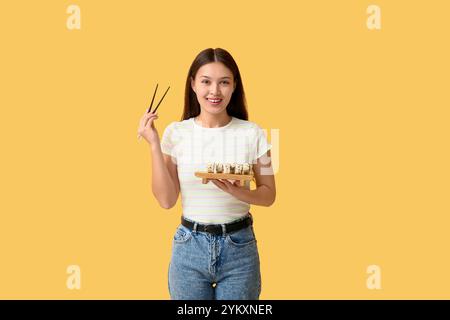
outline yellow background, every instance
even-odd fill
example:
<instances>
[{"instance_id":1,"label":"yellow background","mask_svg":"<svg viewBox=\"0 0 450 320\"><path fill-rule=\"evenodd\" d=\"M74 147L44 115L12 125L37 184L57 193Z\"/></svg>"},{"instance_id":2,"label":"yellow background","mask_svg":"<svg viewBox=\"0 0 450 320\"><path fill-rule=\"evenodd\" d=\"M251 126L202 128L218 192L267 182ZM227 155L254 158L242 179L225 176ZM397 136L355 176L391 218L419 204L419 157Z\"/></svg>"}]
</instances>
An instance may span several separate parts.
<instances>
[{"instance_id":1,"label":"yellow background","mask_svg":"<svg viewBox=\"0 0 450 320\"><path fill-rule=\"evenodd\" d=\"M151 193L151 174L149 146L136 138L139 119L147 108L156 82L160 82L160 95L168 85L172 87L160 108L157 126L161 135L166 125L181 118L185 80L189 66L198 52L209 47L227 48L240 67L249 106L250 119L266 129L280 129L279 170L276 175L277 199L273 207L252 207L262 267L262 299L347 298L450 298L449 223L449 72L449 1L209 1L29 1L3 1L0 13L1 50L0 69L1 200L0 205L0 298L36 298L79 299L83 298L168 299L167 274L172 237L181 215L180 201L169 211L160 208ZM66 288L66 267L73 264L81 267L81 291ZM366 267L373 264L380 265L382 290L368 290ZM380 5L382 30L368 30L366 9L371 4ZM77 4L81 10L81 30L67 30L68 5Z\"/></svg>"}]
</instances>

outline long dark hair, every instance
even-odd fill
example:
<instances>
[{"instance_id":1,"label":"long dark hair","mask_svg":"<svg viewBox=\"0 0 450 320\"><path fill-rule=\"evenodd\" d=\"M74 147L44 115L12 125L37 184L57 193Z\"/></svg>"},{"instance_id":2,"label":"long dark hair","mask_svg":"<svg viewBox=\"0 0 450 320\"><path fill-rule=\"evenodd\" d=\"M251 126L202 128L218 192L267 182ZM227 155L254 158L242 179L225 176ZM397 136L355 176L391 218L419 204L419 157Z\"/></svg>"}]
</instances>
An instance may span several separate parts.
<instances>
[{"instance_id":1,"label":"long dark hair","mask_svg":"<svg viewBox=\"0 0 450 320\"><path fill-rule=\"evenodd\" d=\"M209 48L200 52L194 60L189 70L186 82L185 93L185 99L183 115L181 120L186 120L200 114L201 109L195 93L191 86L191 78L194 79L197 72L200 67L208 63L217 62L223 63L232 72L236 86L234 90L230 101L226 109L228 115L244 120L248 120L245 95L239 70L237 65L230 53L223 49L219 48Z\"/></svg>"}]
</instances>

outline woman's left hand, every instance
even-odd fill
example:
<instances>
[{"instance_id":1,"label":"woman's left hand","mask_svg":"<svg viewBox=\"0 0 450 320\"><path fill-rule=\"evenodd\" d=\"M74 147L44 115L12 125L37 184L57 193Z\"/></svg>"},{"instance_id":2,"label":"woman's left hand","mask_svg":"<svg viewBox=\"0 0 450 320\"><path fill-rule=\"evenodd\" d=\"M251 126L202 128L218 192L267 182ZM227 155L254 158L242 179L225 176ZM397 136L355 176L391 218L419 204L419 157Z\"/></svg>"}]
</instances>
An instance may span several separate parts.
<instances>
[{"instance_id":1,"label":"woman's left hand","mask_svg":"<svg viewBox=\"0 0 450 320\"><path fill-rule=\"evenodd\" d=\"M212 182L218 187L224 191L238 198L239 194L246 190L243 186L240 185L240 180L235 180L232 184L229 180L225 179L210 179L211 183Z\"/></svg>"}]
</instances>

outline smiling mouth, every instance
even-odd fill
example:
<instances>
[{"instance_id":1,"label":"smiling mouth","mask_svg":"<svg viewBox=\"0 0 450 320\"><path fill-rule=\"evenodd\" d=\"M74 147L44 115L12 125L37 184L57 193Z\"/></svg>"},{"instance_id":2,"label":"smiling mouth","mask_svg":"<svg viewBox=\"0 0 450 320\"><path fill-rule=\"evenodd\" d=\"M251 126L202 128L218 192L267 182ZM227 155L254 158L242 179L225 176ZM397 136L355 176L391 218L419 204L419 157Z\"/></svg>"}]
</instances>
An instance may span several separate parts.
<instances>
[{"instance_id":1,"label":"smiling mouth","mask_svg":"<svg viewBox=\"0 0 450 320\"><path fill-rule=\"evenodd\" d=\"M207 99L211 104L215 104L215 105L219 104L222 100L223 99L215 99L207 98Z\"/></svg>"}]
</instances>

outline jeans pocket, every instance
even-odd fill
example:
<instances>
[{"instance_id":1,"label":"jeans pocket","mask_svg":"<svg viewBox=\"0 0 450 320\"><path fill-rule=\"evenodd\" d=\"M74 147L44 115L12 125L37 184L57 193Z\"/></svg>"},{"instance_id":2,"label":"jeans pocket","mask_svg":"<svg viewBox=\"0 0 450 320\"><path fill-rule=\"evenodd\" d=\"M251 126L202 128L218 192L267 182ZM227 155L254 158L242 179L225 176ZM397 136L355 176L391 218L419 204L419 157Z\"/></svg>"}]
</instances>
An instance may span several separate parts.
<instances>
[{"instance_id":1,"label":"jeans pocket","mask_svg":"<svg viewBox=\"0 0 450 320\"><path fill-rule=\"evenodd\" d=\"M238 247L241 247L249 245L256 243L256 238L252 226L248 227L229 234L226 237L226 241L231 244Z\"/></svg>"},{"instance_id":2,"label":"jeans pocket","mask_svg":"<svg viewBox=\"0 0 450 320\"><path fill-rule=\"evenodd\" d=\"M179 225L177 229L173 238L173 242L181 244L182 243L186 243L192 236L192 231L182 225Z\"/></svg>"}]
</instances>

